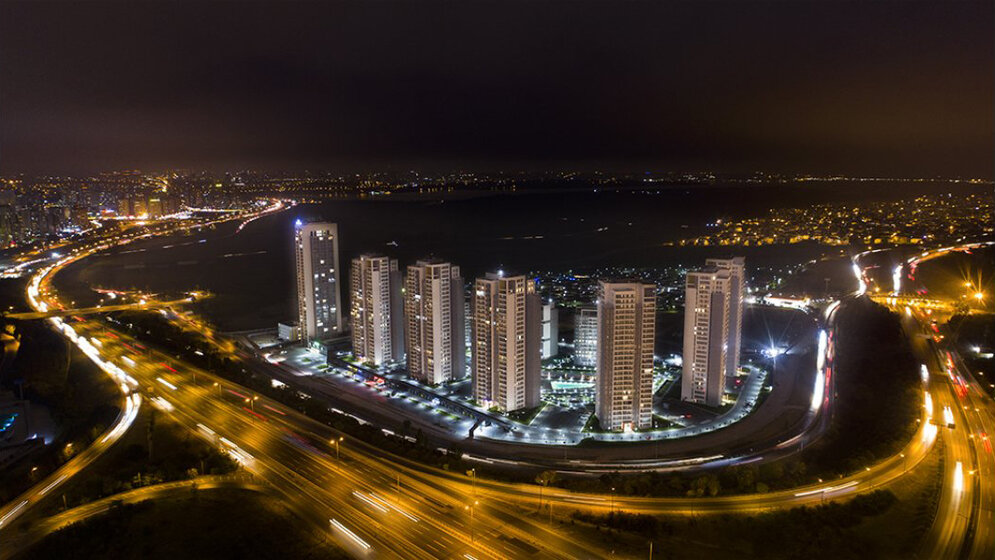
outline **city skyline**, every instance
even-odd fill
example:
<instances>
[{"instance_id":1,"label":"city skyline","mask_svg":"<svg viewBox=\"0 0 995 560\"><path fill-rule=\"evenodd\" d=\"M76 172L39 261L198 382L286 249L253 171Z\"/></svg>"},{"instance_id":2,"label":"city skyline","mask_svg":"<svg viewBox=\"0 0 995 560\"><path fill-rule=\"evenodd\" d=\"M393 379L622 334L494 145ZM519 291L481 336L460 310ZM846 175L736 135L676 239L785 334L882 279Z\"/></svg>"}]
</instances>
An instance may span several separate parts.
<instances>
[{"instance_id":1,"label":"city skyline","mask_svg":"<svg viewBox=\"0 0 995 560\"><path fill-rule=\"evenodd\" d=\"M0 560L221 559L394 560L896 560L995 560L995 103L995 3L989 1L559 0L112 1L4 0L0 16Z\"/></svg>"}]
</instances>

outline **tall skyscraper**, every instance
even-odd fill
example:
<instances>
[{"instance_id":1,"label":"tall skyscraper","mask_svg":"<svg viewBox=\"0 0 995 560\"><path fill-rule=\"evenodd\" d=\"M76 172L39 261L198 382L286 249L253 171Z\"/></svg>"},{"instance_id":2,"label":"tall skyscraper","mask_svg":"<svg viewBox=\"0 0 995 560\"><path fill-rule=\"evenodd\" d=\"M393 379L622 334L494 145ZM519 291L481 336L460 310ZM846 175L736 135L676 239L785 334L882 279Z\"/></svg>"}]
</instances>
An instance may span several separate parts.
<instances>
[{"instance_id":1,"label":"tall skyscraper","mask_svg":"<svg viewBox=\"0 0 995 560\"><path fill-rule=\"evenodd\" d=\"M543 360L554 357L558 354L558 310L553 301L548 301L542 305L541 359Z\"/></svg>"},{"instance_id":2,"label":"tall skyscraper","mask_svg":"<svg viewBox=\"0 0 995 560\"><path fill-rule=\"evenodd\" d=\"M403 319L403 305L401 293L401 277L396 259L374 255L363 255L352 260L350 280L351 302L352 338L353 353L358 359L378 366L403 360L404 354Z\"/></svg>"},{"instance_id":3,"label":"tall skyscraper","mask_svg":"<svg viewBox=\"0 0 995 560\"><path fill-rule=\"evenodd\" d=\"M474 284L473 307L474 312L472 357L473 369L473 394L478 403L487 407L493 406L505 412L539 405L541 366L540 355L541 333L541 302L535 290L535 283L524 276L503 277L499 274L488 274L483 278L478 278Z\"/></svg>"},{"instance_id":4,"label":"tall skyscraper","mask_svg":"<svg viewBox=\"0 0 995 560\"><path fill-rule=\"evenodd\" d=\"M464 377L466 357L464 311L464 289L459 267L437 260L422 260L408 267L405 281L404 302L407 344L406 343L408 370L412 377L429 384L436 384Z\"/></svg>"},{"instance_id":5,"label":"tall skyscraper","mask_svg":"<svg viewBox=\"0 0 995 560\"><path fill-rule=\"evenodd\" d=\"M656 299L656 288L653 284L603 282L599 283L597 313L598 344L597 349L596 414L603 430L645 429L652 427L653 372Z\"/></svg>"},{"instance_id":6,"label":"tall skyscraper","mask_svg":"<svg viewBox=\"0 0 995 560\"><path fill-rule=\"evenodd\" d=\"M577 310L575 317L574 346L574 363L579 366L590 367L596 366L598 339L597 307L583 307Z\"/></svg>"},{"instance_id":7,"label":"tall skyscraper","mask_svg":"<svg viewBox=\"0 0 995 560\"><path fill-rule=\"evenodd\" d=\"M727 346L726 375L733 376L737 374L740 363L742 322L743 314L743 295L745 287L744 276L745 272L745 257L733 257L726 259L706 259L706 266L712 266L729 271L730 281L730 296L728 312L728 332L726 342Z\"/></svg>"},{"instance_id":8,"label":"tall skyscraper","mask_svg":"<svg viewBox=\"0 0 995 560\"><path fill-rule=\"evenodd\" d=\"M295 229L295 243L297 282L298 322L300 337L308 344L314 340L321 340L340 333L342 329L338 264L339 260L337 225L333 223L304 223L298 220Z\"/></svg>"},{"instance_id":9,"label":"tall skyscraper","mask_svg":"<svg viewBox=\"0 0 995 560\"><path fill-rule=\"evenodd\" d=\"M686 294L683 351L682 400L714 406L721 405L727 368L729 331L729 309L732 291L732 282L730 270L711 266L698 271L688 271L686 278Z\"/></svg>"}]
</instances>

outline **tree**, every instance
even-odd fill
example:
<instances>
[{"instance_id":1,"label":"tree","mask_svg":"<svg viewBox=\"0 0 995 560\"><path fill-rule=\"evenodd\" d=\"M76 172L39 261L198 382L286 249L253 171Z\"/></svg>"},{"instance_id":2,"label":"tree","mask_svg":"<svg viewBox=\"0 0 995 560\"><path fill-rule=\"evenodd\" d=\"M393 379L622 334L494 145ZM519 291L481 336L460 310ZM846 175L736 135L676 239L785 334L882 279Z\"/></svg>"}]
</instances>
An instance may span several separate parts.
<instances>
[{"instance_id":1,"label":"tree","mask_svg":"<svg viewBox=\"0 0 995 560\"><path fill-rule=\"evenodd\" d=\"M558 480L558 475L557 471L547 470L536 475L535 482L540 485L540 493L539 508L542 509L542 489L544 486L548 486L552 483Z\"/></svg>"}]
</instances>

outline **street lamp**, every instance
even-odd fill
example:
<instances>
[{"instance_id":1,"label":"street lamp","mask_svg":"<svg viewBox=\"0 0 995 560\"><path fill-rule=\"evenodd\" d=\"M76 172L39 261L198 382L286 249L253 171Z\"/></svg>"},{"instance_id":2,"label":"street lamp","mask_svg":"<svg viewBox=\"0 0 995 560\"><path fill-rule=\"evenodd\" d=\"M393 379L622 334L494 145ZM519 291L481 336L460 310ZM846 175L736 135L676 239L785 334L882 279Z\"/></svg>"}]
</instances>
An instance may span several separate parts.
<instances>
[{"instance_id":1,"label":"street lamp","mask_svg":"<svg viewBox=\"0 0 995 560\"><path fill-rule=\"evenodd\" d=\"M331 440L329 442L335 446L336 454L336 459L340 459L340 454L339 447L340 449L340 444L344 439L343 435L339 437Z\"/></svg>"},{"instance_id":2,"label":"street lamp","mask_svg":"<svg viewBox=\"0 0 995 560\"><path fill-rule=\"evenodd\" d=\"M470 516L470 522L469 524L470 528L470 532L471 542L473 542L475 538L474 533L474 528L473 524L474 518L474 512L475 506L479 504L479 502L475 500L472 504L465 506L464 510L469 510Z\"/></svg>"}]
</instances>

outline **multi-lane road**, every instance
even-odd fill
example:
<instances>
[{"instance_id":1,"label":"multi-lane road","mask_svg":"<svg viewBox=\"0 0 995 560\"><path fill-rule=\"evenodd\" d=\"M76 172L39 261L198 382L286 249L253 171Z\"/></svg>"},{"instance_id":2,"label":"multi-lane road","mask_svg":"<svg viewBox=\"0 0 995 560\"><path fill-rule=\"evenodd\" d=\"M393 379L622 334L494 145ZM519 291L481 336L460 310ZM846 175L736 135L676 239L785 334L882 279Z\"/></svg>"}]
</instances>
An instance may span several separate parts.
<instances>
[{"instance_id":1,"label":"multi-lane road","mask_svg":"<svg viewBox=\"0 0 995 560\"><path fill-rule=\"evenodd\" d=\"M933 416L945 443L943 453L943 481L938 509L934 522L925 538L920 557L959 559L965 558L990 560L995 558L995 457L990 439L995 431L995 404L989 394L964 364L944 325L955 305L937 306L934 301L897 297L881 296L874 299L890 307L902 317L902 324L914 352L923 365L923 374L932 400ZM927 251L910 259L889 277L881 278L871 275L855 261L856 271L864 289L874 284L879 292L890 283L892 292L900 296L904 266L912 269L921 262L955 252L991 246L991 241Z\"/></svg>"},{"instance_id":2,"label":"multi-lane road","mask_svg":"<svg viewBox=\"0 0 995 560\"><path fill-rule=\"evenodd\" d=\"M965 368L955 348L942 337L943 329L932 322L934 316L910 308L905 314L904 327L913 343L913 349L926 367L937 421L944 438L944 479L936 521L926 537L923 557L995 559L995 520L992 515L995 504L995 463L990 436L995 428L995 407L985 391Z\"/></svg>"},{"instance_id":3,"label":"multi-lane road","mask_svg":"<svg viewBox=\"0 0 995 560\"><path fill-rule=\"evenodd\" d=\"M112 331L101 321L79 318L58 322L69 337L107 364L108 371L122 381L122 391L142 397L227 452L282 493L299 515L328 530L342 546L359 556L418 558L603 558L612 554L582 536L561 533L548 523L539 503L556 511L585 510L602 513L615 510L644 513L695 514L714 512L757 512L848 497L895 483L927 454L941 429L948 442L943 495L933 531L927 537L928 550L944 556L991 558L991 451L983 449L992 423L990 400L973 394L966 376L967 395L958 394L959 382L935 357L929 365L929 401L924 404L919 430L902 453L850 477L793 490L763 494L706 498L645 498L576 493L552 488L541 497L537 486L471 479L462 474L428 467L353 440L293 410L138 343L123 332ZM59 267L52 267L34 282L34 298L55 298L43 282ZM32 505L13 503L0 512L25 511ZM958 369L956 354L950 354L954 369ZM0 526L0 544L4 538L4 526Z\"/></svg>"}]
</instances>

